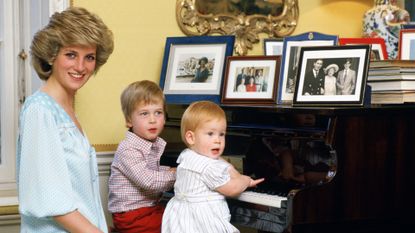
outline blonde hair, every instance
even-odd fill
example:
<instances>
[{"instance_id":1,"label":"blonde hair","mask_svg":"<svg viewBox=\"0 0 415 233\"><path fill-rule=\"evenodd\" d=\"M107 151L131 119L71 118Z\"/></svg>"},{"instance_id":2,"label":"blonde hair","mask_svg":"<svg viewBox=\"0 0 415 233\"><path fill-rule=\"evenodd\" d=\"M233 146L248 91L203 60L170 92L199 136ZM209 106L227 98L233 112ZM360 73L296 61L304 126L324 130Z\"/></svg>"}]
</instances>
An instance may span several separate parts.
<instances>
[{"instance_id":1,"label":"blonde hair","mask_svg":"<svg viewBox=\"0 0 415 233\"><path fill-rule=\"evenodd\" d=\"M71 7L66 10L52 15L48 24L41 30L35 34L30 48L31 52L32 64L40 79L46 80L50 77L52 70L52 65L62 47L78 45L87 46L96 46L96 64L94 74L96 74L101 66L106 63L114 48L113 34L99 17L83 8L77 7Z\"/></svg>"},{"instance_id":2,"label":"blonde hair","mask_svg":"<svg viewBox=\"0 0 415 233\"><path fill-rule=\"evenodd\" d=\"M166 113L166 107L164 95L160 87L155 83L151 81L147 80L137 81L130 84L125 88L121 95L121 105L124 116L126 121L128 122L131 120L131 116L138 104L145 104L143 105L151 104L155 104L162 103L164 112Z\"/></svg>"},{"instance_id":3,"label":"blonde hair","mask_svg":"<svg viewBox=\"0 0 415 233\"><path fill-rule=\"evenodd\" d=\"M181 121L181 133L182 141L188 146L189 146L185 138L186 131L194 131L202 124L212 120L222 120L222 119L226 121L226 116L224 111L221 107L214 103L210 101L198 101L193 103L184 111Z\"/></svg>"}]
</instances>

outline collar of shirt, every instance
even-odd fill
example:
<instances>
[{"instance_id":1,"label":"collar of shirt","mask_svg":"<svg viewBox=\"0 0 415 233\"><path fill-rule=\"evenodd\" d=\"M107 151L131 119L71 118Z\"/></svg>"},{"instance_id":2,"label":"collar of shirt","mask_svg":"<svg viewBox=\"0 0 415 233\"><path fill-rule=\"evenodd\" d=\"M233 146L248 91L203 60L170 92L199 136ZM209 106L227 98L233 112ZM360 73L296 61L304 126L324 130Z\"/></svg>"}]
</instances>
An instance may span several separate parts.
<instances>
[{"instance_id":1,"label":"collar of shirt","mask_svg":"<svg viewBox=\"0 0 415 233\"><path fill-rule=\"evenodd\" d=\"M164 148L166 144L166 141L159 137L153 142L151 141L149 141L140 137L134 133L129 131L127 131L126 134L126 139L129 143L129 144L145 153L145 154L149 154L152 149L155 149Z\"/></svg>"},{"instance_id":2,"label":"collar of shirt","mask_svg":"<svg viewBox=\"0 0 415 233\"><path fill-rule=\"evenodd\" d=\"M206 166L217 161L224 161L220 159L213 159L206 156L202 155L191 149L187 148L182 151L178 158L176 162L179 163L181 168L187 169L198 173L202 173Z\"/></svg>"}]
</instances>

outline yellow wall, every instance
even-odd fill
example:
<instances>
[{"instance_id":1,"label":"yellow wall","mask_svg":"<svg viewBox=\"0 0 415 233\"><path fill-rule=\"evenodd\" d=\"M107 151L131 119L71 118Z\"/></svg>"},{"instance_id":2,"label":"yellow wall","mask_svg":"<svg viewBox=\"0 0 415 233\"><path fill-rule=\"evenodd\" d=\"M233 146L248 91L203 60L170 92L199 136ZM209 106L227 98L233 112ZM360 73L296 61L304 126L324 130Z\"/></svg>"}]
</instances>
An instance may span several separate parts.
<instances>
[{"instance_id":1,"label":"yellow wall","mask_svg":"<svg viewBox=\"0 0 415 233\"><path fill-rule=\"evenodd\" d=\"M123 138L125 130L123 117L120 109L119 98L121 91L130 83L137 80L149 79L158 83L160 74L166 37L173 36L184 36L177 25L175 17L175 0L153 0L149 1L137 0L73 0L73 5L84 7L98 14L114 32L115 38L115 49L107 64L103 66L96 76L91 79L86 86L79 91L76 98L76 110L79 118L92 144L116 144ZM359 37L362 26L362 16L373 4L373 0L299 0L300 17L298 25L293 35L309 31L315 31L327 34L335 34L341 37ZM262 43L258 43L248 55L263 54Z\"/></svg>"}]
</instances>

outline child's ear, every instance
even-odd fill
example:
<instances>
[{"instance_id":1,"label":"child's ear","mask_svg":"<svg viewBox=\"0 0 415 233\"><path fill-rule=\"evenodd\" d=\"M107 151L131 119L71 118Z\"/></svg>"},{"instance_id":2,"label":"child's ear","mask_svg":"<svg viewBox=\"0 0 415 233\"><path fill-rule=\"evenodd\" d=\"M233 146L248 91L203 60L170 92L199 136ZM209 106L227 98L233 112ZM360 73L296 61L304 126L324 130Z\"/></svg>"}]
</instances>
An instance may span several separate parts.
<instances>
[{"instance_id":1,"label":"child's ear","mask_svg":"<svg viewBox=\"0 0 415 233\"><path fill-rule=\"evenodd\" d=\"M130 120L126 120L126 127L128 128L132 128L133 126Z\"/></svg>"},{"instance_id":2,"label":"child's ear","mask_svg":"<svg viewBox=\"0 0 415 233\"><path fill-rule=\"evenodd\" d=\"M186 141L189 145L193 145L194 143L194 139L195 141L194 136L194 132L193 132L189 130L185 133L185 137Z\"/></svg>"}]
</instances>

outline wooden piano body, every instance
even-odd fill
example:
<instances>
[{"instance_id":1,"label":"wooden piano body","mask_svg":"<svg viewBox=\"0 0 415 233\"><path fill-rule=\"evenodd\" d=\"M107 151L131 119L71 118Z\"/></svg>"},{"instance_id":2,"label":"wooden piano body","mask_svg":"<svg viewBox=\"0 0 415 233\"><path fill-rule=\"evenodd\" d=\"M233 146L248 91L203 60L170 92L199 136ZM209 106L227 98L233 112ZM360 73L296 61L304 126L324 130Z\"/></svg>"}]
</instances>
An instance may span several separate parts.
<instances>
[{"instance_id":1,"label":"wooden piano body","mask_svg":"<svg viewBox=\"0 0 415 233\"><path fill-rule=\"evenodd\" d=\"M227 148L241 149L246 143L242 141L238 142L237 135L266 136L289 137L299 137L304 139L308 135L310 141L321 141L330 146L336 153L335 175L327 181L314 182L298 187L294 187L281 209L263 206L259 209L273 214L286 216L281 221L281 226L273 229L257 229L266 232L348 232L374 232L404 232L405 227L413 228L414 224L415 210L415 143L415 106L398 105L396 106L348 107L338 108L295 108L287 106L222 106L227 114L230 135L236 135L235 139L227 141ZM168 141L167 154L173 155L183 148L178 132L181 116L187 105L169 105L165 131L162 136ZM249 209L249 203L245 205L238 201L230 201L231 210L234 205ZM241 152L228 151L229 154ZM239 144L233 147L229 144Z\"/></svg>"}]
</instances>

